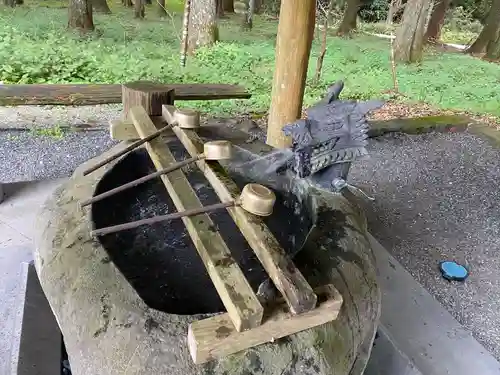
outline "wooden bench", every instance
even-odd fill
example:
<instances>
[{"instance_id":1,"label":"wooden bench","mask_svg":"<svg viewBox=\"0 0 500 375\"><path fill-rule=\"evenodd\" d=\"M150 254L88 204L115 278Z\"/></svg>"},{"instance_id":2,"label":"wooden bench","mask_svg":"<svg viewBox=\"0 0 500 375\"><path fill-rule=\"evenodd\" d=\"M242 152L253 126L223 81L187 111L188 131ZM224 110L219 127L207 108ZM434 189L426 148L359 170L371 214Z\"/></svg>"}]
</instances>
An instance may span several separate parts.
<instances>
[{"instance_id":1,"label":"wooden bench","mask_svg":"<svg viewBox=\"0 0 500 375\"><path fill-rule=\"evenodd\" d=\"M39 105L72 105L77 106L122 103L122 85L118 84L33 84L31 85L0 85L0 106ZM232 99L247 99L252 96L242 86L225 84L163 84L144 81L135 83L155 85L158 91L167 91L171 89L175 89L175 100L209 100Z\"/></svg>"}]
</instances>

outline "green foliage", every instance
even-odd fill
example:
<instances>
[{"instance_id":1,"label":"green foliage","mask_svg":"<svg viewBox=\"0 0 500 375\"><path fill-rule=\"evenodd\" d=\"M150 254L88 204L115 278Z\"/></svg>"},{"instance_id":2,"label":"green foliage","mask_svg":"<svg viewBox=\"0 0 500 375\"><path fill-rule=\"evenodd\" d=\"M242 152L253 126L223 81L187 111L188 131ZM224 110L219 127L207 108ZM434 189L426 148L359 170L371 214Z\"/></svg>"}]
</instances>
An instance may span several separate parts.
<instances>
[{"instance_id":1,"label":"green foliage","mask_svg":"<svg viewBox=\"0 0 500 375\"><path fill-rule=\"evenodd\" d=\"M466 17L472 17L472 19L481 21L484 20L491 6L492 0L452 0L452 9L457 8L461 8L468 16Z\"/></svg>"},{"instance_id":2,"label":"green foliage","mask_svg":"<svg viewBox=\"0 0 500 375\"><path fill-rule=\"evenodd\" d=\"M358 12L359 17L366 22L377 22L385 20L387 16L389 8L389 1L385 0L364 0Z\"/></svg>"},{"instance_id":3,"label":"green foliage","mask_svg":"<svg viewBox=\"0 0 500 375\"><path fill-rule=\"evenodd\" d=\"M95 24L100 33L83 39L66 31L66 10L54 7L32 9L27 6L11 9L0 9L0 62L0 81L7 83L119 83L141 79L155 80L167 83L227 83L244 85L253 95L250 100L230 100L183 103L216 114L263 112L269 108L274 65L276 22L256 16L254 29L246 32L240 31L240 17L220 21L221 42L210 48L200 49L195 56L188 57L188 66L183 69L179 63L179 41L182 19L181 14L175 13L163 20L157 19L153 8L148 7L145 21L133 20L133 11L112 3L113 15L95 15ZM464 55L427 53L422 65L398 66L398 79L401 91L411 101L422 101L444 108L484 112L500 116L500 89L500 66ZM319 83L308 82L305 94L305 105L309 105L322 98L328 85L341 78L347 82L343 97L363 100L382 97L393 87L389 59L389 41L363 35L349 40L330 36L321 79ZM320 41L315 39L308 76L313 78Z\"/></svg>"},{"instance_id":4,"label":"green foliage","mask_svg":"<svg viewBox=\"0 0 500 375\"><path fill-rule=\"evenodd\" d=\"M446 16L445 24L443 28L441 38L443 42L452 43L463 44L467 45L472 43L480 32L483 26L477 19L474 19L472 11L466 11L464 7L460 6L449 9Z\"/></svg>"},{"instance_id":5,"label":"green foliage","mask_svg":"<svg viewBox=\"0 0 500 375\"><path fill-rule=\"evenodd\" d=\"M55 125L52 127L36 127L30 128L30 134L35 137L48 137L57 139L61 139L64 137L65 133L63 129L62 129L60 125Z\"/></svg>"}]
</instances>

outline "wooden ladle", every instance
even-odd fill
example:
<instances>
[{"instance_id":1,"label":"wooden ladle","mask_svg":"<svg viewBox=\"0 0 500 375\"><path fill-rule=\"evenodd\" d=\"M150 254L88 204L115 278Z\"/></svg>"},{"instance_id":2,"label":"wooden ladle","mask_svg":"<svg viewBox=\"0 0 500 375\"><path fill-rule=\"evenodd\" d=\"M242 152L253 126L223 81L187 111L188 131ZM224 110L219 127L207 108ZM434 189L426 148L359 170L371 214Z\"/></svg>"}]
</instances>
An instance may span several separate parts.
<instances>
[{"instance_id":1,"label":"wooden ladle","mask_svg":"<svg viewBox=\"0 0 500 375\"><path fill-rule=\"evenodd\" d=\"M262 185L250 183L246 185L243 189L239 198L230 202L225 202L180 212L155 217L104 228L98 229L91 231L91 236L99 236L135 228L144 225L151 225L158 222L167 221L190 216L193 216L226 208L238 206L250 213L259 216L271 216L276 199L275 193L270 189Z\"/></svg>"},{"instance_id":2,"label":"wooden ladle","mask_svg":"<svg viewBox=\"0 0 500 375\"><path fill-rule=\"evenodd\" d=\"M226 160L232 158L232 145L229 141L221 140L216 141L212 141L204 143L204 152L196 156L171 165L163 169L145 176L95 196L80 203L80 207L84 207L88 205L114 195L129 188L137 186L160 176L181 168L187 165L202 159L215 161Z\"/></svg>"},{"instance_id":3,"label":"wooden ladle","mask_svg":"<svg viewBox=\"0 0 500 375\"><path fill-rule=\"evenodd\" d=\"M87 175L118 158L139 147L145 143L150 141L158 137L165 132L175 126L185 129L197 129L200 125L200 113L193 110L187 109L177 109L174 114L174 119L172 123L168 124L154 133L144 138L134 142L122 150L101 161L83 172L83 176Z\"/></svg>"}]
</instances>

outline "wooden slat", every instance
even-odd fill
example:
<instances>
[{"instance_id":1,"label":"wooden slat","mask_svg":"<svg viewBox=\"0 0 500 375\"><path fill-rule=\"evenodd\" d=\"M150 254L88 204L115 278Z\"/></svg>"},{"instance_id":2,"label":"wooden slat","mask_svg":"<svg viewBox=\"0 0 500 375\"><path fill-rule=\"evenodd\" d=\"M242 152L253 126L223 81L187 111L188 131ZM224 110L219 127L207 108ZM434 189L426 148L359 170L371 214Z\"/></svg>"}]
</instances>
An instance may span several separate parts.
<instances>
[{"instance_id":1,"label":"wooden slat","mask_svg":"<svg viewBox=\"0 0 500 375\"><path fill-rule=\"evenodd\" d=\"M114 119L109 121L109 125L110 137L115 140L122 141L134 141L140 138L137 132L133 123L129 120ZM167 124L166 123L163 118L163 116L149 116L158 130Z\"/></svg>"},{"instance_id":2,"label":"wooden slat","mask_svg":"<svg viewBox=\"0 0 500 375\"><path fill-rule=\"evenodd\" d=\"M233 354L243 350L276 340L280 338L336 320L340 311L343 301L342 296L331 284L315 289L321 301L316 309L299 315L289 314L286 304L279 304L267 320L260 326L248 331L239 333L235 331L228 315L224 314L194 322L189 326L188 335L188 346L193 360L197 365L211 360Z\"/></svg>"},{"instance_id":3,"label":"wooden slat","mask_svg":"<svg viewBox=\"0 0 500 375\"><path fill-rule=\"evenodd\" d=\"M0 106L35 105L90 105L122 103L122 89L120 84L44 84L22 85L4 85L0 84ZM247 99L252 96L242 87L237 85L221 84L167 84L169 85L158 84L164 86L175 89L175 100L207 100L230 99Z\"/></svg>"},{"instance_id":4,"label":"wooden slat","mask_svg":"<svg viewBox=\"0 0 500 375\"><path fill-rule=\"evenodd\" d=\"M291 311L298 314L311 310L315 307L317 298L309 284L287 255L277 240L259 216L250 214L240 207L230 207L228 211L274 283L287 302ZM233 201L239 197L240 191L236 184L229 178L219 163L201 160L196 163L202 171L221 201ZM192 157L203 152L203 142L194 131L175 127L172 129L188 152ZM164 106L164 118L169 122L173 121L174 106Z\"/></svg>"},{"instance_id":5,"label":"wooden slat","mask_svg":"<svg viewBox=\"0 0 500 375\"><path fill-rule=\"evenodd\" d=\"M213 231L214 225L208 214L202 214L195 217L186 217L182 219L188 231L214 285L234 325L235 329L239 331L256 327L261 324L263 313L263 308L218 231ZM180 169L166 175L160 176L178 211L202 207L201 203L186 177ZM168 147L159 137L146 144L146 148L157 170L163 169L176 162ZM140 137L144 138L156 131L156 127L142 107L133 107L130 112L130 116Z\"/></svg>"}]
</instances>

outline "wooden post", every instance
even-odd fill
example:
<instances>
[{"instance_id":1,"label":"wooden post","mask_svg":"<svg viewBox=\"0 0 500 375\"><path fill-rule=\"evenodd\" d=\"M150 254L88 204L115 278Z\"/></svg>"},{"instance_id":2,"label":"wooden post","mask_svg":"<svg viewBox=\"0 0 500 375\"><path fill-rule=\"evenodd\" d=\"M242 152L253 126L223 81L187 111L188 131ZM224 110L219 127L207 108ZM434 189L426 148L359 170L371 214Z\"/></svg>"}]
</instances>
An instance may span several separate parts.
<instances>
[{"instance_id":1,"label":"wooden post","mask_svg":"<svg viewBox=\"0 0 500 375\"><path fill-rule=\"evenodd\" d=\"M142 106L146 111L149 116L162 116L162 105L172 105L174 102L175 94L174 90L162 84L158 84L147 81L138 81L124 84L122 86L123 119L126 120L131 108L138 106Z\"/></svg>"},{"instance_id":2,"label":"wooden post","mask_svg":"<svg viewBox=\"0 0 500 375\"><path fill-rule=\"evenodd\" d=\"M282 148L288 147L292 142L282 132L282 126L292 122L301 117L302 106L309 58L314 31L316 0L287 0L281 2L281 6L276 47L276 60L267 135L267 143L273 147Z\"/></svg>"}]
</instances>

